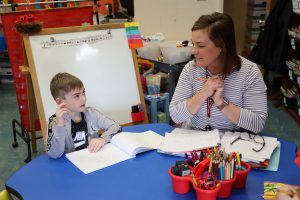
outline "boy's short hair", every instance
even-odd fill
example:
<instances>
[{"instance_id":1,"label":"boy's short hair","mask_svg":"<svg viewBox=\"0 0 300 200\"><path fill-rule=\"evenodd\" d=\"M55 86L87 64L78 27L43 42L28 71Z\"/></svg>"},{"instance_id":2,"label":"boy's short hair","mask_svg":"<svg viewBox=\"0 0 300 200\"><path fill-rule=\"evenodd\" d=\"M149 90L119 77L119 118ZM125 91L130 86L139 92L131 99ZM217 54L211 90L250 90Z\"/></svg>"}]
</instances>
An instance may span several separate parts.
<instances>
[{"instance_id":1,"label":"boy's short hair","mask_svg":"<svg viewBox=\"0 0 300 200\"><path fill-rule=\"evenodd\" d=\"M57 73L52 79L50 83L50 90L54 100L58 98L59 97L64 99L66 94L73 90L78 89L80 89L84 87L82 81L78 78L68 73Z\"/></svg>"}]
</instances>

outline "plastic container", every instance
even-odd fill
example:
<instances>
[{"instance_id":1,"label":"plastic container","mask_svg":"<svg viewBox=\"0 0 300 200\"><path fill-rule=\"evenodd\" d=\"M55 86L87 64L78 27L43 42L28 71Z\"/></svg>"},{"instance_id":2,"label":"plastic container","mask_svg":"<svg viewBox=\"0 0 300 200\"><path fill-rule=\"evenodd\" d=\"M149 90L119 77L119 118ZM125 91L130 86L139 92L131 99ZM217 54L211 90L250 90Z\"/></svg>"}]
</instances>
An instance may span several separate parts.
<instances>
[{"instance_id":1,"label":"plastic container","mask_svg":"<svg viewBox=\"0 0 300 200\"><path fill-rule=\"evenodd\" d=\"M221 182L221 187L220 191L219 191L217 196L220 198L227 198L231 195L233 184L236 180L236 176L234 174L234 177L232 179L228 180L223 180L219 181Z\"/></svg>"},{"instance_id":2,"label":"plastic container","mask_svg":"<svg viewBox=\"0 0 300 200\"><path fill-rule=\"evenodd\" d=\"M5 39L3 34L0 34L0 51L4 51L7 50L7 45L6 47Z\"/></svg>"},{"instance_id":3,"label":"plastic container","mask_svg":"<svg viewBox=\"0 0 300 200\"><path fill-rule=\"evenodd\" d=\"M251 169L251 165L245 162L240 163L245 167L245 170L241 171L235 170L236 181L233 184L233 188L239 188L237 189L245 188L248 174L249 173Z\"/></svg>"},{"instance_id":4,"label":"plastic container","mask_svg":"<svg viewBox=\"0 0 300 200\"><path fill-rule=\"evenodd\" d=\"M168 172L170 176L171 176L173 189L175 193L181 194L185 194L189 192L192 180L190 176L177 176L172 173L170 168Z\"/></svg>"},{"instance_id":5,"label":"plastic container","mask_svg":"<svg viewBox=\"0 0 300 200\"><path fill-rule=\"evenodd\" d=\"M181 41L166 41L168 42L163 42L160 44L160 48L162 53L164 62L168 64L174 64L188 61L191 59L192 51L192 46L182 47L176 47L181 44Z\"/></svg>"},{"instance_id":6,"label":"plastic container","mask_svg":"<svg viewBox=\"0 0 300 200\"><path fill-rule=\"evenodd\" d=\"M198 187L193 183L193 186L196 192L196 194L197 200L216 200L217 198L218 192L220 191L221 187L218 187L212 190L205 190Z\"/></svg>"},{"instance_id":7,"label":"plastic container","mask_svg":"<svg viewBox=\"0 0 300 200\"><path fill-rule=\"evenodd\" d=\"M160 44L162 42L153 41L155 42L144 42L143 40L143 45L145 45L141 48L138 48L137 51L139 55L143 58L153 60L157 60L158 57L161 57L161 53Z\"/></svg>"}]
</instances>

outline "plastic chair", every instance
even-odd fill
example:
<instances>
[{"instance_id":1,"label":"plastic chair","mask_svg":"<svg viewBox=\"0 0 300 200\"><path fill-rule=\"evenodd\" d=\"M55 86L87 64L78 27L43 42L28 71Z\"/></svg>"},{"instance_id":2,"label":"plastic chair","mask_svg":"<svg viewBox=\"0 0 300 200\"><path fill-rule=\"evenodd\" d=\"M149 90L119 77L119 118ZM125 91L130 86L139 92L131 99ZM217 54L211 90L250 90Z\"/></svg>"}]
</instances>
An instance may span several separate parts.
<instances>
[{"instance_id":1,"label":"plastic chair","mask_svg":"<svg viewBox=\"0 0 300 200\"><path fill-rule=\"evenodd\" d=\"M7 191L8 190L2 190L0 193L0 200L12 200L12 199Z\"/></svg>"}]
</instances>

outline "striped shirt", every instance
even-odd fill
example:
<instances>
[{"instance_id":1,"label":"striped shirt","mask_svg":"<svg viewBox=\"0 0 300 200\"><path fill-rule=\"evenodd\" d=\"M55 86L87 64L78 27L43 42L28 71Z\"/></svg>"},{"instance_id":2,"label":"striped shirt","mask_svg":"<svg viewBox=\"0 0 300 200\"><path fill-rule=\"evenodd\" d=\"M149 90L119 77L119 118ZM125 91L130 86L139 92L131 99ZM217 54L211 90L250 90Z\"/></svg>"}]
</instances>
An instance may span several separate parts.
<instances>
[{"instance_id":1,"label":"striped shirt","mask_svg":"<svg viewBox=\"0 0 300 200\"><path fill-rule=\"evenodd\" d=\"M186 102L190 98L203 88L205 81L199 81L197 78L206 76L206 71L204 67L196 67L194 60L187 63L181 73L180 77L170 104L170 115L173 121L178 124L183 123L186 127L204 130L208 124L214 129L218 129L224 131L236 131L247 130L256 133L261 132L265 124L268 115L267 112L267 102L266 87L261 73L256 64L242 57L241 56L242 64L240 71L235 71L226 77L224 81L224 91L223 96L227 98L232 103L240 108L240 116L236 125L232 123L229 119L225 117L222 111L219 111L214 103L211 109L211 116L208 120L207 113L207 100L202 104L198 112L193 116L188 110ZM210 72L208 71L209 76L211 76Z\"/></svg>"}]
</instances>

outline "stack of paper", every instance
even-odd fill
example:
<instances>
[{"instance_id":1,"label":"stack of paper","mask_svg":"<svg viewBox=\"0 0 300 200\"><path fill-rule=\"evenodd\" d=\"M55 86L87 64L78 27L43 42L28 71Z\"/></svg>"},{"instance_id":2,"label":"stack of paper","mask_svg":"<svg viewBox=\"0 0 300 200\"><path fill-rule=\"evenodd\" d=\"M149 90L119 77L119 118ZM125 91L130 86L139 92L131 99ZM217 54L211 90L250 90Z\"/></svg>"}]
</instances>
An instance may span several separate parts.
<instances>
[{"instance_id":1,"label":"stack of paper","mask_svg":"<svg viewBox=\"0 0 300 200\"><path fill-rule=\"evenodd\" d=\"M277 139L278 138L263 136L265 141L265 146L258 152L254 151L253 149L259 150L262 146L262 144L256 142L252 139L251 138L255 137L252 134L250 138L248 133L244 132L225 132L225 133L221 141L221 146L223 150L224 148L226 152L238 152L242 154L242 160L245 161L249 161L258 163L270 159L273 152L280 143ZM243 140L239 139L235 142L232 144L230 144L238 138L239 137L244 138L249 138L249 139L250 140ZM261 136L256 136L257 138Z\"/></svg>"},{"instance_id":2,"label":"stack of paper","mask_svg":"<svg viewBox=\"0 0 300 200\"><path fill-rule=\"evenodd\" d=\"M158 152L170 154L175 155L185 155L183 154L189 151L198 150L216 146L220 143L220 138L218 130L210 131L205 131L181 129L177 128L178 129L174 129L171 133L166 133L159 148L158 147Z\"/></svg>"}]
</instances>

